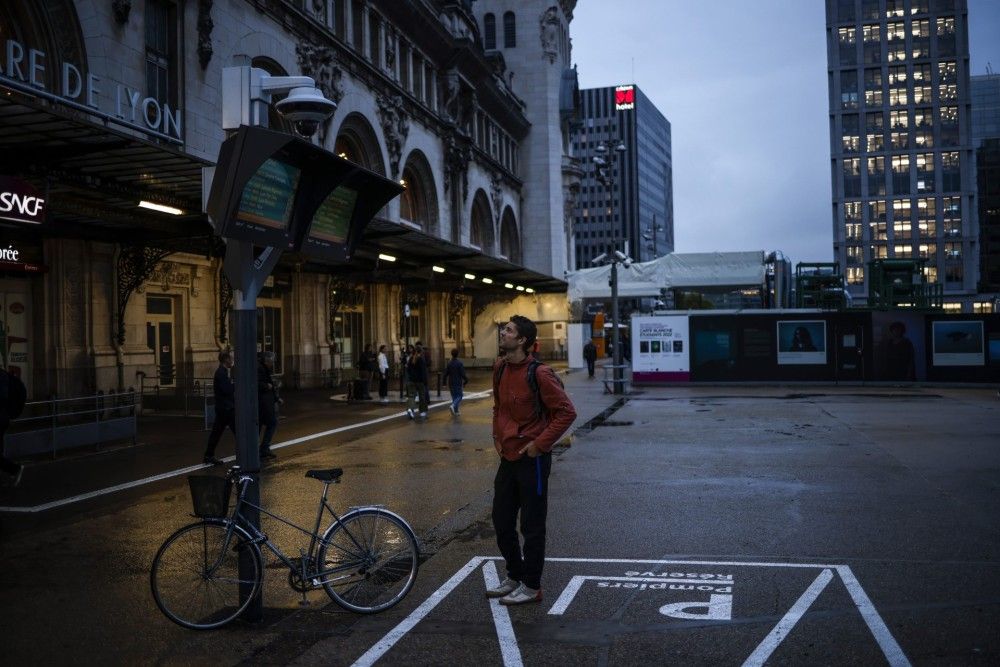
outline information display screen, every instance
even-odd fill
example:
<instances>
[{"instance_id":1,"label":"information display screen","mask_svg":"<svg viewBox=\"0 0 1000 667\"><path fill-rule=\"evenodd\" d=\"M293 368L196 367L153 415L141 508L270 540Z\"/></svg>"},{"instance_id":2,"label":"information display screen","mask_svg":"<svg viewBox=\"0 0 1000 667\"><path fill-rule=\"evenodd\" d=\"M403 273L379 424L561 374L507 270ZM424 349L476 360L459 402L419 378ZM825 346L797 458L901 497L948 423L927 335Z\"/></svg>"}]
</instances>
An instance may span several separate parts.
<instances>
[{"instance_id":1,"label":"information display screen","mask_svg":"<svg viewBox=\"0 0 1000 667\"><path fill-rule=\"evenodd\" d=\"M242 222L261 225L272 229L283 230L287 229L292 215L294 201L301 173L299 168L273 158L268 158L249 180L244 188L235 218Z\"/></svg>"},{"instance_id":2,"label":"information display screen","mask_svg":"<svg viewBox=\"0 0 1000 667\"><path fill-rule=\"evenodd\" d=\"M346 243L349 234L351 221L356 207L358 196L358 190L344 186L339 186L330 193L316 211L309 233L310 238L317 240L338 244Z\"/></svg>"}]
</instances>

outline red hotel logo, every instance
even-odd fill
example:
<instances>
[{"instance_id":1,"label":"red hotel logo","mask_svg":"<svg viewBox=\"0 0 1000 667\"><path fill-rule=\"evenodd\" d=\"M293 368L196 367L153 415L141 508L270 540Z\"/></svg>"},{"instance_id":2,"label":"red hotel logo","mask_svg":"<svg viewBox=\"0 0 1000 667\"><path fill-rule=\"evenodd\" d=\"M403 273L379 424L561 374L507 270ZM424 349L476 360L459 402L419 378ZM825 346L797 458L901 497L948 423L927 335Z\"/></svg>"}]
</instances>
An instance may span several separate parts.
<instances>
[{"instance_id":1,"label":"red hotel logo","mask_svg":"<svg viewBox=\"0 0 1000 667\"><path fill-rule=\"evenodd\" d=\"M635 106L635 93L633 85L625 85L616 87L615 92L615 111L632 110Z\"/></svg>"}]
</instances>

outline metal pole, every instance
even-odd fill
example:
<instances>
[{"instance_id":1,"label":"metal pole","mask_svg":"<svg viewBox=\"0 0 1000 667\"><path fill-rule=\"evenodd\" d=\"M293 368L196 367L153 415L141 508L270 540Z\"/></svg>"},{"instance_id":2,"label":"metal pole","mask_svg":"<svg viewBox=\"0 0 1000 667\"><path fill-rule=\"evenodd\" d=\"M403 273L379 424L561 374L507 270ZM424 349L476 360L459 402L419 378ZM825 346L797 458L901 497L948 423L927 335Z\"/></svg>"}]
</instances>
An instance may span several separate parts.
<instances>
[{"instance_id":1,"label":"metal pole","mask_svg":"<svg viewBox=\"0 0 1000 667\"><path fill-rule=\"evenodd\" d=\"M243 472L253 475L254 479L247 491L246 500L256 505L260 504L260 494L258 472L260 466L259 443L256 349L257 330L256 295L249 295L237 289L234 293L232 328L235 346L235 395L236 451L237 463ZM242 550L239 559L241 603L250 593L253 585L247 581L251 578L254 565L248 550ZM249 621L260 621L263 617L262 596L259 591L241 617ZM259 511L247 506L241 511L247 522L258 529L260 524ZM250 242L229 240L229 244Z\"/></svg>"},{"instance_id":2,"label":"metal pole","mask_svg":"<svg viewBox=\"0 0 1000 667\"><path fill-rule=\"evenodd\" d=\"M616 259L612 261L611 274L612 306L612 324L613 330L612 334L613 354L613 394L619 394L623 393L621 367L621 355L619 329L618 273L618 261Z\"/></svg>"}]
</instances>

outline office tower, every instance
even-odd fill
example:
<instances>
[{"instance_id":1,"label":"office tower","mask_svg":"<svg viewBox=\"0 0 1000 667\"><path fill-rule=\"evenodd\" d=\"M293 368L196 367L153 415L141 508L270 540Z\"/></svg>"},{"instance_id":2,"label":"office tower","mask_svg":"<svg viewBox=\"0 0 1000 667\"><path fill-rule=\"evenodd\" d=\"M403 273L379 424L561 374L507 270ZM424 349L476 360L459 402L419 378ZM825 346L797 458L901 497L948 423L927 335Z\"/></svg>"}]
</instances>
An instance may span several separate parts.
<instances>
[{"instance_id":1,"label":"office tower","mask_svg":"<svg viewBox=\"0 0 1000 667\"><path fill-rule=\"evenodd\" d=\"M968 10L966 0L826 0L835 258L845 267L850 291L862 304L867 294L866 269L869 261L884 258L924 258L926 279L943 284L946 309L970 309L976 289L979 255L969 88Z\"/></svg>"},{"instance_id":2,"label":"office tower","mask_svg":"<svg viewBox=\"0 0 1000 667\"><path fill-rule=\"evenodd\" d=\"M1000 290L1000 74L990 74L971 77L972 127L972 141L976 156L977 192L980 238L980 276L978 287L980 294L974 309L992 310L996 313L997 295Z\"/></svg>"},{"instance_id":3,"label":"office tower","mask_svg":"<svg viewBox=\"0 0 1000 667\"><path fill-rule=\"evenodd\" d=\"M573 153L580 161L583 173L574 227L576 268L588 268L593 258L611 250L615 238L619 239L618 248L637 261L646 261L674 251L671 145L671 124L635 84L581 90L581 123L574 135ZM609 151L605 158L611 162L612 191L597 179L593 158L598 154L596 149L603 142ZM620 142L625 151L614 150Z\"/></svg>"}]
</instances>

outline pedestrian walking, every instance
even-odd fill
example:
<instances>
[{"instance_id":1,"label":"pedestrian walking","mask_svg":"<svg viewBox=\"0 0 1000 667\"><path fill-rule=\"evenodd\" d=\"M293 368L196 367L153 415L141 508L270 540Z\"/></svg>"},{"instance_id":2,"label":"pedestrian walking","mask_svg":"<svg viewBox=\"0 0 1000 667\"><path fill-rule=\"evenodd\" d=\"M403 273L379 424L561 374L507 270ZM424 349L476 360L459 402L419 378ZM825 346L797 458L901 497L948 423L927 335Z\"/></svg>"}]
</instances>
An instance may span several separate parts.
<instances>
[{"instance_id":1,"label":"pedestrian walking","mask_svg":"<svg viewBox=\"0 0 1000 667\"><path fill-rule=\"evenodd\" d=\"M20 484L25 467L4 456L5 438L6 432L9 427L11 420L19 416L23 410L26 397L26 389L20 378L10 374L7 370L0 368L0 471L9 476L11 485L15 488Z\"/></svg>"},{"instance_id":2,"label":"pedestrian walking","mask_svg":"<svg viewBox=\"0 0 1000 667\"><path fill-rule=\"evenodd\" d=\"M453 415L460 415L459 407L464 395L464 387L468 382L468 378L463 363L458 357L459 353L458 349L451 349L451 359L445 369L445 379L449 388L452 400L450 405L450 409Z\"/></svg>"},{"instance_id":3,"label":"pedestrian walking","mask_svg":"<svg viewBox=\"0 0 1000 667\"><path fill-rule=\"evenodd\" d=\"M587 364L588 376L591 380L594 376L595 372L595 364L597 356L597 347L589 338L583 349L583 357Z\"/></svg>"},{"instance_id":4,"label":"pedestrian walking","mask_svg":"<svg viewBox=\"0 0 1000 667\"><path fill-rule=\"evenodd\" d=\"M529 353L537 337L537 327L529 318L515 315L500 330L501 358L494 364L494 402L492 431L495 447L501 458L494 482L492 517L498 546L506 565L506 577L496 588L488 589L486 595L508 605L538 602L542 600L541 577L544 563L548 484L552 461L551 450L557 440L571 425L576 417L575 409L558 378L550 367L531 358ZM517 525L518 513L523 550L518 538Z\"/></svg>"},{"instance_id":5,"label":"pedestrian walking","mask_svg":"<svg viewBox=\"0 0 1000 667\"><path fill-rule=\"evenodd\" d=\"M407 414L410 419L414 419L418 416L423 419L427 419L428 401L426 390L427 382L427 367L421 344L418 342L412 349L408 355L405 366L407 399Z\"/></svg>"},{"instance_id":6,"label":"pedestrian walking","mask_svg":"<svg viewBox=\"0 0 1000 667\"><path fill-rule=\"evenodd\" d=\"M264 433L260 444L260 459L276 459L277 457L270 449L277 424L277 406L284 403L279 395L277 386L273 376L275 353L268 351L261 354L258 369L258 402L259 424Z\"/></svg>"},{"instance_id":7,"label":"pedestrian walking","mask_svg":"<svg viewBox=\"0 0 1000 667\"><path fill-rule=\"evenodd\" d=\"M205 464L220 465L223 461L215 457L215 452L222 435L227 427L236 435L235 415L235 387L230 375L231 370L234 365L234 356L232 351L226 350L218 354L219 365L215 372L213 379L213 387L215 416L213 426L209 436L203 459Z\"/></svg>"},{"instance_id":8,"label":"pedestrian walking","mask_svg":"<svg viewBox=\"0 0 1000 667\"><path fill-rule=\"evenodd\" d=\"M416 347L419 348L424 359L425 368L424 399L425 404L429 404L430 400L429 390L430 392L429 380L431 372L432 364L431 354L429 349L423 346L422 342L418 341L416 343Z\"/></svg>"},{"instance_id":9,"label":"pedestrian walking","mask_svg":"<svg viewBox=\"0 0 1000 667\"><path fill-rule=\"evenodd\" d=\"M380 345L378 350L377 361L377 367L379 375L379 385L378 390L380 403L388 403L388 373L389 365L385 345Z\"/></svg>"},{"instance_id":10,"label":"pedestrian walking","mask_svg":"<svg viewBox=\"0 0 1000 667\"><path fill-rule=\"evenodd\" d=\"M359 372L358 381L355 386L357 390L355 400L367 400L371 398L370 391L370 386L376 363L376 356L372 349L372 344L366 344L358 361L357 366Z\"/></svg>"}]
</instances>

